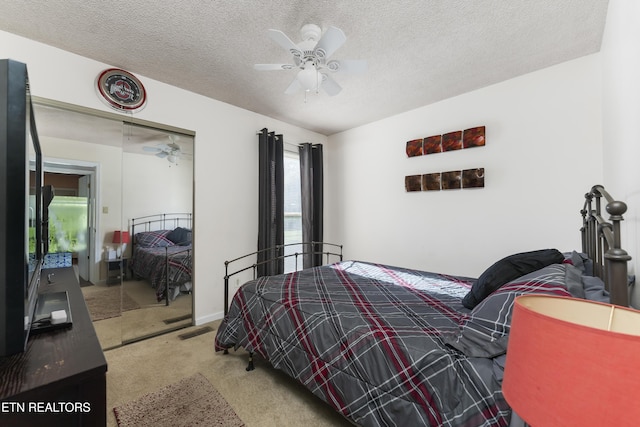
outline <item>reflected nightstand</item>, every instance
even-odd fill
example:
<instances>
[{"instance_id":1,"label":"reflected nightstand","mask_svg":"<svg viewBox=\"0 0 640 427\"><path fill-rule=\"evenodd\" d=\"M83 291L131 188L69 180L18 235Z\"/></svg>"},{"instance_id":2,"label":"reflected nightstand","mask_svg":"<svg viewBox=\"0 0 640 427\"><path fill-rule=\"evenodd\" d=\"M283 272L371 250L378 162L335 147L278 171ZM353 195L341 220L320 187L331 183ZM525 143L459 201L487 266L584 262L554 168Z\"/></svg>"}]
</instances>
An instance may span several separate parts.
<instances>
[{"instance_id":1,"label":"reflected nightstand","mask_svg":"<svg viewBox=\"0 0 640 427\"><path fill-rule=\"evenodd\" d=\"M107 285L118 284L123 280L127 280L127 266L128 258L123 257L110 260L105 260L107 268L107 276L106 281Z\"/></svg>"}]
</instances>

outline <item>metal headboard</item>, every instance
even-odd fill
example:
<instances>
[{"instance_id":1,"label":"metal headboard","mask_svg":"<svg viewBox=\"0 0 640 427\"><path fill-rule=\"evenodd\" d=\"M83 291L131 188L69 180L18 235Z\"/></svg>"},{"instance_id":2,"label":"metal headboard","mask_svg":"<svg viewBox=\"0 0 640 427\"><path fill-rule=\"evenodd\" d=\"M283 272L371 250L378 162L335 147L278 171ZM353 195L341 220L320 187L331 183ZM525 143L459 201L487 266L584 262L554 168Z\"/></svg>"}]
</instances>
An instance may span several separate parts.
<instances>
[{"instance_id":1,"label":"metal headboard","mask_svg":"<svg viewBox=\"0 0 640 427\"><path fill-rule=\"evenodd\" d=\"M229 279L233 276L248 270L253 271L253 279L257 278L257 269L259 265L269 263L277 259L283 259L291 257L295 257L295 270L298 271L298 258L305 255L322 255L326 256L326 263L330 263L332 256L341 261L343 260L343 246L337 244L322 242L303 242L301 243L295 243L287 244L252 252L236 258L224 262L225 267L224 286L224 315L227 315L229 303ZM276 255L275 258L254 262L247 266L241 267L231 270L230 266L240 261L257 255L261 253L272 253L279 254L281 250L287 247L299 247L303 250L288 254ZM323 249L318 251L318 247Z\"/></svg>"},{"instance_id":2,"label":"metal headboard","mask_svg":"<svg viewBox=\"0 0 640 427\"><path fill-rule=\"evenodd\" d=\"M598 276L604 281L606 288L610 293L610 299L612 304L624 306L629 306L629 295L627 269L627 262L632 258L621 247L621 240L620 223L623 219L623 215L627 210L627 206L624 202L613 199L602 185L594 185L586 195L584 205L581 211L583 219L583 225L581 229L582 239L582 251L594 262L594 270L593 274ZM605 208L609 216L609 222L602 217L602 201L603 197L606 204Z\"/></svg>"},{"instance_id":3,"label":"metal headboard","mask_svg":"<svg viewBox=\"0 0 640 427\"><path fill-rule=\"evenodd\" d=\"M173 229L179 226L186 228L192 228L192 213L163 213L159 214L149 215L130 219L130 223L131 235L132 237L138 232L160 230L169 229Z\"/></svg>"}]
</instances>

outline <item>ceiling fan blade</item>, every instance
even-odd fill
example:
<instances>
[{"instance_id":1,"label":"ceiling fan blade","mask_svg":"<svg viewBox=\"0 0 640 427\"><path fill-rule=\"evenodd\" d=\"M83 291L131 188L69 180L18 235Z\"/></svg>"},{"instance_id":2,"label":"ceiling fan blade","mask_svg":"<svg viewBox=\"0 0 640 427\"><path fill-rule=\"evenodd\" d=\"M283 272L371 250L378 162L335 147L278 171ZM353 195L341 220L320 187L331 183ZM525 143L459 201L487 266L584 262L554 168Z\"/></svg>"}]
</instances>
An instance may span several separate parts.
<instances>
[{"instance_id":1,"label":"ceiling fan blade","mask_svg":"<svg viewBox=\"0 0 640 427\"><path fill-rule=\"evenodd\" d=\"M290 95L297 93L298 91L302 89L302 86L296 77L285 91L285 94Z\"/></svg>"},{"instance_id":2,"label":"ceiling fan blade","mask_svg":"<svg viewBox=\"0 0 640 427\"><path fill-rule=\"evenodd\" d=\"M144 146L142 147L143 151L145 151L155 153L161 151L160 149L156 147Z\"/></svg>"},{"instance_id":3,"label":"ceiling fan blade","mask_svg":"<svg viewBox=\"0 0 640 427\"><path fill-rule=\"evenodd\" d=\"M264 71L289 70L295 68L295 66L290 64L255 64L254 67L255 70Z\"/></svg>"},{"instance_id":4,"label":"ceiling fan blade","mask_svg":"<svg viewBox=\"0 0 640 427\"><path fill-rule=\"evenodd\" d=\"M296 44L285 34L281 30L269 29L268 33L271 39L273 40L289 52L295 56L302 57L302 52Z\"/></svg>"},{"instance_id":5,"label":"ceiling fan blade","mask_svg":"<svg viewBox=\"0 0 640 427\"><path fill-rule=\"evenodd\" d=\"M346 37L343 31L336 27L330 26L325 32L316 45L314 51L318 57L327 58L331 56L337 49L343 45L346 40Z\"/></svg>"},{"instance_id":6,"label":"ceiling fan blade","mask_svg":"<svg viewBox=\"0 0 640 427\"><path fill-rule=\"evenodd\" d=\"M322 77L323 75L321 86L325 91L328 95L333 96L337 95L342 89L340 85L332 78L329 75L322 73Z\"/></svg>"},{"instance_id":7,"label":"ceiling fan blade","mask_svg":"<svg viewBox=\"0 0 640 427\"><path fill-rule=\"evenodd\" d=\"M367 61L363 60L332 60L327 63L327 68L334 72L360 73L366 72L368 67L367 65Z\"/></svg>"},{"instance_id":8,"label":"ceiling fan blade","mask_svg":"<svg viewBox=\"0 0 640 427\"><path fill-rule=\"evenodd\" d=\"M160 158L164 158L168 156L168 153L163 151L156 153L155 155Z\"/></svg>"}]
</instances>

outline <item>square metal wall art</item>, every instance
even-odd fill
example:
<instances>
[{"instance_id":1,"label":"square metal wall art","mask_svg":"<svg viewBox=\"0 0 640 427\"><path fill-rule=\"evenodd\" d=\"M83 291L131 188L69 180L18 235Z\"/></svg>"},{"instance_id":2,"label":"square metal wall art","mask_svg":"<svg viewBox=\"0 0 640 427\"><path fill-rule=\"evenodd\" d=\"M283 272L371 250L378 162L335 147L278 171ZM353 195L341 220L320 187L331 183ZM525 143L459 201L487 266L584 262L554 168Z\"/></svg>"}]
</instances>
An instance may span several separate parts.
<instances>
[{"instance_id":1,"label":"square metal wall art","mask_svg":"<svg viewBox=\"0 0 640 427\"><path fill-rule=\"evenodd\" d=\"M430 136L420 139L414 139L406 142L406 152L408 157L413 157L463 149L484 146L486 142L485 132L486 132L485 126L480 126L463 130L454 131L439 135Z\"/></svg>"}]
</instances>

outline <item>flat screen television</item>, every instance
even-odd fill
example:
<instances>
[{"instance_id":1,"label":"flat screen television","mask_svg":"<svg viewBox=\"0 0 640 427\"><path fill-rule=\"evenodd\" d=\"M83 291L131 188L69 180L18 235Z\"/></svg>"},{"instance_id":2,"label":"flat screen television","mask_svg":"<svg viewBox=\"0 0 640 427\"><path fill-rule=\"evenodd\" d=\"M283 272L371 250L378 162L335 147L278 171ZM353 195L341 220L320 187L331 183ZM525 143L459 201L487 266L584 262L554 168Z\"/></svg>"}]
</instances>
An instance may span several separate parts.
<instances>
[{"instance_id":1,"label":"flat screen television","mask_svg":"<svg viewBox=\"0 0 640 427\"><path fill-rule=\"evenodd\" d=\"M0 358L24 351L27 344L37 298L43 260L45 255L42 230L43 207L42 188L42 155L32 110L28 77L26 64L6 59L0 61L0 201L1 205L0 212Z\"/></svg>"}]
</instances>

